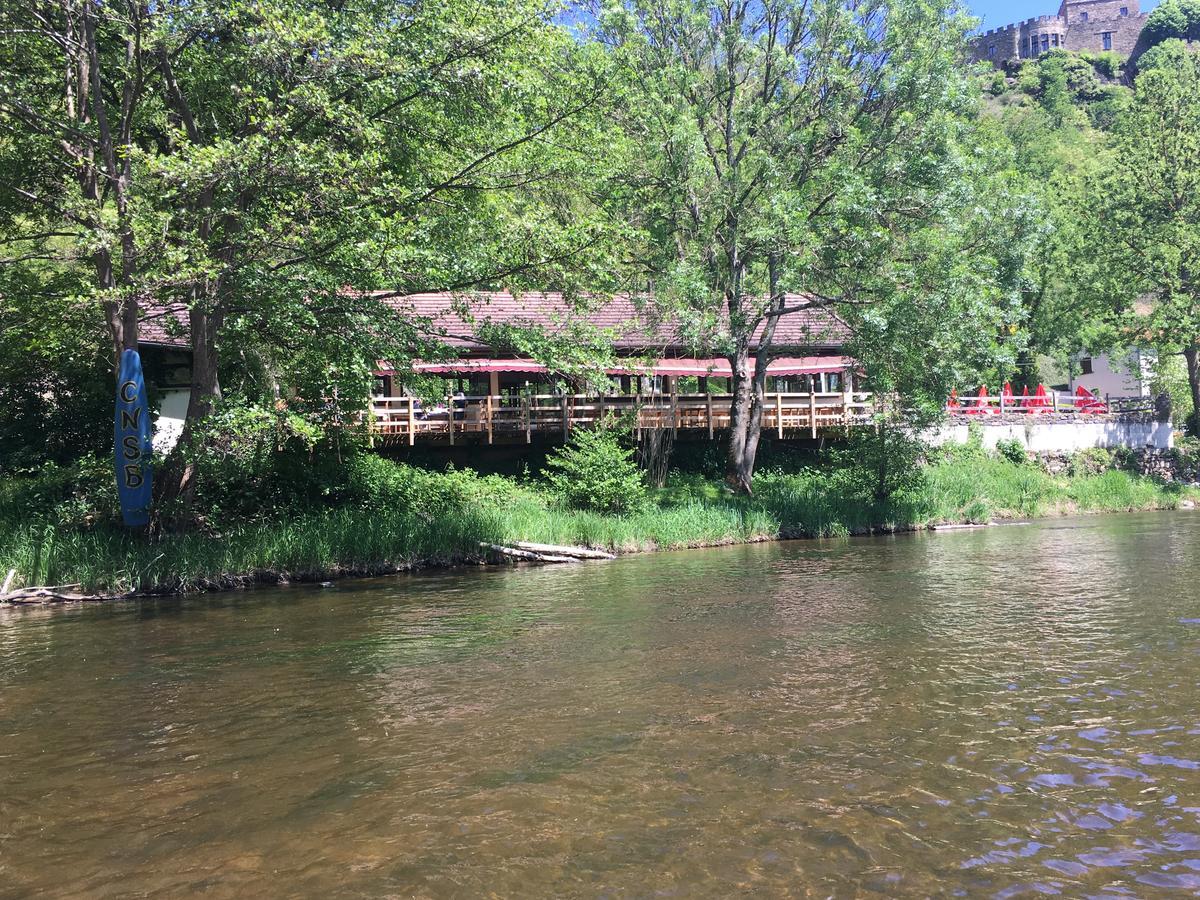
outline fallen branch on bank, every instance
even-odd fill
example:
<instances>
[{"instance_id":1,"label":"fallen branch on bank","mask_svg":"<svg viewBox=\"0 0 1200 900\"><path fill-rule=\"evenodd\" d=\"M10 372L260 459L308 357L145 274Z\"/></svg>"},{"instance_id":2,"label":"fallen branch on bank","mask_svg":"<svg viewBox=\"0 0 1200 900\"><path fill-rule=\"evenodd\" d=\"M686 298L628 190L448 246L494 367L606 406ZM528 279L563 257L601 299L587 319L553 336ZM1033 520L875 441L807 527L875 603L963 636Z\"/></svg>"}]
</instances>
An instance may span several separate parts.
<instances>
[{"instance_id":1,"label":"fallen branch on bank","mask_svg":"<svg viewBox=\"0 0 1200 900\"><path fill-rule=\"evenodd\" d=\"M587 559L611 559L615 558L612 554L579 547L539 544L527 542L514 542L514 546L508 546L483 542L479 545L494 554L504 558L530 563L547 564L575 563Z\"/></svg>"},{"instance_id":2,"label":"fallen branch on bank","mask_svg":"<svg viewBox=\"0 0 1200 900\"><path fill-rule=\"evenodd\" d=\"M8 603L17 605L42 603L100 601L118 599L125 595L116 595L84 594L77 591L83 585L77 584L25 587L0 594L0 603Z\"/></svg>"},{"instance_id":3,"label":"fallen branch on bank","mask_svg":"<svg viewBox=\"0 0 1200 900\"><path fill-rule=\"evenodd\" d=\"M511 545L518 549L535 553L549 554L580 559L610 560L616 558L614 554L604 551L581 547L560 545L541 544L522 541L516 541Z\"/></svg>"}]
</instances>

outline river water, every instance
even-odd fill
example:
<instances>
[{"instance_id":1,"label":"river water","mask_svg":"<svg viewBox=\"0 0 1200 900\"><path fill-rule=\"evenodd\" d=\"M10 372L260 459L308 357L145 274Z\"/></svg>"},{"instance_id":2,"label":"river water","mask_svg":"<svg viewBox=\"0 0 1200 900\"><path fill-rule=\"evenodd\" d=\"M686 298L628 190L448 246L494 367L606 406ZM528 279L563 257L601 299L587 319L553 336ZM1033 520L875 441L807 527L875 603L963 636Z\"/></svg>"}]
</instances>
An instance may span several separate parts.
<instances>
[{"instance_id":1,"label":"river water","mask_svg":"<svg viewBox=\"0 0 1200 900\"><path fill-rule=\"evenodd\" d=\"M1040 893L1115 897L1200 891L1200 513L1116 516L927 535L754 546L655 555L561 568L420 575L177 600L0 612L0 897L207 893L213 896L681 896L1011 896Z\"/></svg>"}]
</instances>

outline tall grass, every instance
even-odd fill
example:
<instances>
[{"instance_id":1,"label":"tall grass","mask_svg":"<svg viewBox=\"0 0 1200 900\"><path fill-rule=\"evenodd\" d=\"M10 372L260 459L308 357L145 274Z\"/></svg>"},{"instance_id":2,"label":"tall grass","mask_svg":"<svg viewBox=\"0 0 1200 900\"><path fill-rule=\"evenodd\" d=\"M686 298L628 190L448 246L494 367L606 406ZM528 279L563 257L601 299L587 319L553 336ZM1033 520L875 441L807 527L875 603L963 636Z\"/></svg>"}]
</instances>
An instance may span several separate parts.
<instances>
[{"instance_id":1,"label":"tall grass","mask_svg":"<svg viewBox=\"0 0 1200 900\"><path fill-rule=\"evenodd\" d=\"M835 537L881 529L921 528L936 523L985 522L995 518L1167 508L1196 493L1113 470L1097 476L1053 477L1036 467L990 458L950 459L930 467L920 489L882 504L868 499L842 473L825 471L759 476L755 498L734 498L713 482L677 476L646 508L620 516L564 509L535 487L451 472L443 485L435 473L420 473L422 489L445 489L437 503L413 503L408 493L394 491L329 509L277 511L272 517L226 525L216 534L187 533L151 540L127 533L109 520L80 519L44 497L45 485L0 483L0 573L16 567L21 584L80 584L85 590L116 593L189 591L284 579L319 579L341 574L390 572L418 565L452 564L483 559L481 544L526 541L590 546L624 552L682 548L785 537Z\"/></svg>"}]
</instances>

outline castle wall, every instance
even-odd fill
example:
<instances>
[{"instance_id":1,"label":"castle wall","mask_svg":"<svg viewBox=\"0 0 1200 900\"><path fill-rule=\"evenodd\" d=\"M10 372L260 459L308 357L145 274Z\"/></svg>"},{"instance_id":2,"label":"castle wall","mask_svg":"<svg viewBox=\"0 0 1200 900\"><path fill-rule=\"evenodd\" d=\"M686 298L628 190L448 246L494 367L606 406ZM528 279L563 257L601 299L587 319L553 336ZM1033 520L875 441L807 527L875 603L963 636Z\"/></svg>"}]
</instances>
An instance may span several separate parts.
<instances>
[{"instance_id":1,"label":"castle wall","mask_svg":"<svg viewBox=\"0 0 1200 900\"><path fill-rule=\"evenodd\" d=\"M996 67L1013 60L1036 58L1044 53L1057 49L1101 52L1110 50L1127 59L1133 53L1148 16L1141 13L1138 0L1064 0L1057 15L1044 15L985 32L971 40L971 53L973 61L993 63Z\"/></svg>"}]
</instances>

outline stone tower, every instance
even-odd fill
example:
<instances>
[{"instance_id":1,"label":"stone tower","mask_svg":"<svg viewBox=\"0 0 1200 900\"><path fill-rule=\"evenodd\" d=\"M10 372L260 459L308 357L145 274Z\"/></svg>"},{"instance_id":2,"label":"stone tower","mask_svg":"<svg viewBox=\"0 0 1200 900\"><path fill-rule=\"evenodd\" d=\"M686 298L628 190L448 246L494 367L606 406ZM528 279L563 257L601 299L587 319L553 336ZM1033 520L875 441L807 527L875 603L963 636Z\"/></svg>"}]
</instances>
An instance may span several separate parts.
<instances>
[{"instance_id":1,"label":"stone tower","mask_svg":"<svg viewBox=\"0 0 1200 900\"><path fill-rule=\"evenodd\" d=\"M1035 58L1054 49L1101 52L1111 50L1127 60L1134 49L1148 16L1140 11L1139 0L1063 0L1057 15L1045 15L988 31L971 40L972 56L976 61L987 61L999 66L1013 60Z\"/></svg>"}]
</instances>

